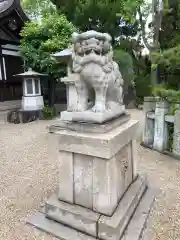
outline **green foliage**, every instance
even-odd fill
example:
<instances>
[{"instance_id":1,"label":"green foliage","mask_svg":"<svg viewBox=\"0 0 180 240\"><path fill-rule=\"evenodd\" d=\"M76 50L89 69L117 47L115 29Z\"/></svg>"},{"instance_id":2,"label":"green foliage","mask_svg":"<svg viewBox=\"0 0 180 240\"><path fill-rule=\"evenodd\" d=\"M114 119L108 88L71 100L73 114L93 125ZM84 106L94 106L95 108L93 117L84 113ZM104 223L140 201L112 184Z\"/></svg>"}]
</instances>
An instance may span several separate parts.
<instances>
[{"instance_id":1,"label":"green foliage","mask_svg":"<svg viewBox=\"0 0 180 240\"><path fill-rule=\"evenodd\" d=\"M168 5L169 11L165 11L163 16L162 23L162 31L160 31L159 38L160 45L161 51L153 56L154 58L154 63L159 65L159 75L164 77L164 81L165 81L169 84L171 88L174 87L177 89L178 84L179 80L180 68L180 35L179 31L180 23L180 1L168 1ZM175 86L175 82L177 83L176 86Z\"/></svg>"},{"instance_id":2,"label":"green foliage","mask_svg":"<svg viewBox=\"0 0 180 240\"><path fill-rule=\"evenodd\" d=\"M56 9L56 8L52 3L50 0L21 0L21 4L23 9L25 12L30 18L31 19L37 19L37 20L41 18L41 17L46 15L47 14L51 14L55 13Z\"/></svg>"},{"instance_id":3,"label":"green foliage","mask_svg":"<svg viewBox=\"0 0 180 240\"><path fill-rule=\"evenodd\" d=\"M125 87L131 84L133 84L132 83L134 79L133 65L133 61L131 55L127 52L124 51L119 48L116 48L114 51L114 59L118 64L123 78L125 83Z\"/></svg>"},{"instance_id":4,"label":"green foliage","mask_svg":"<svg viewBox=\"0 0 180 240\"><path fill-rule=\"evenodd\" d=\"M26 24L21 33L22 38L21 43L21 52L25 62L26 66L31 66L35 70L41 72L45 72L52 76L56 78L61 70L60 68L60 64L55 61L50 55L54 53L68 47L70 40L72 32L75 30L74 26L70 23L68 21L64 15L56 13L51 15L47 15L42 17L41 21L33 21L26 23Z\"/></svg>"},{"instance_id":5,"label":"green foliage","mask_svg":"<svg viewBox=\"0 0 180 240\"><path fill-rule=\"evenodd\" d=\"M136 105L138 106L139 104L143 104L144 98L144 97L149 96L152 94L152 88L150 79L150 75L142 76L144 75L138 75L140 76L136 76L135 79L136 96Z\"/></svg>"},{"instance_id":6,"label":"green foliage","mask_svg":"<svg viewBox=\"0 0 180 240\"><path fill-rule=\"evenodd\" d=\"M172 71L178 68L179 70L180 62L180 45L175 46L177 47L170 48L161 52L158 54L154 55L154 59L155 63L160 65L164 66L167 70Z\"/></svg>"},{"instance_id":7,"label":"green foliage","mask_svg":"<svg viewBox=\"0 0 180 240\"><path fill-rule=\"evenodd\" d=\"M180 91L178 91L170 89L166 89L165 86L161 85L159 86L154 88L152 92L153 96L157 96L160 97L161 100L165 100L169 102L170 103L180 103Z\"/></svg>"},{"instance_id":8,"label":"green foliage","mask_svg":"<svg viewBox=\"0 0 180 240\"><path fill-rule=\"evenodd\" d=\"M56 113L55 108L51 108L47 106L49 105L45 105L44 110L43 108L43 113L44 117L46 120L50 120L54 118L56 115Z\"/></svg>"},{"instance_id":9,"label":"green foliage","mask_svg":"<svg viewBox=\"0 0 180 240\"><path fill-rule=\"evenodd\" d=\"M120 0L122 1L117 0L111 1L113 0L83 0L85 1L79 0L51 0L59 9L62 12L67 16L68 20L76 26L82 31L90 30L91 29L103 32L107 32L111 34L114 39L122 34L129 35L136 35L137 31L137 25L135 26L137 9L139 5L143 3L143 0Z\"/></svg>"}]
</instances>

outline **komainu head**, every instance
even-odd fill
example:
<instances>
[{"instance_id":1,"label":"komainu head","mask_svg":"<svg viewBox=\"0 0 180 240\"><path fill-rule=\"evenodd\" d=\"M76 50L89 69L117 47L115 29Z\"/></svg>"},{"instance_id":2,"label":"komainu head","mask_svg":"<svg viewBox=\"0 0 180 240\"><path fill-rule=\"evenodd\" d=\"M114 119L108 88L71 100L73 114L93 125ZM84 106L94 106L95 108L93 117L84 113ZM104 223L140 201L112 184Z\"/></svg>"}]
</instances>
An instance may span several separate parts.
<instances>
[{"instance_id":1,"label":"komainu head","mask_svg":"<svg viewBox=\"0 0 180 240\"><path fill-rule=\"evenodd\" d=\"M81 56L81 57L86 56L92 54L98 55L102 56L108 54L108 53L111 49L111 40L112 40L110 35L106 33L102 33L94 31L88 31L82 34L74 33L73 32L72 39L74 54Z\"/></svg>"}]
</instances>

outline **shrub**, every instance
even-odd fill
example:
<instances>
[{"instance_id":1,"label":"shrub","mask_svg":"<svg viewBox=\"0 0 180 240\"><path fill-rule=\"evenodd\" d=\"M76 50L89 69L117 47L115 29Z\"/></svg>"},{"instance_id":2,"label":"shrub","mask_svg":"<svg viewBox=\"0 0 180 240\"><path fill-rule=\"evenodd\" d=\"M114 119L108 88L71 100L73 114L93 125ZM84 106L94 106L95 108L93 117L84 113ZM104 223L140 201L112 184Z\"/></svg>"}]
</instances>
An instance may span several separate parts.
<instances>
[{"instance_id":1,"label":"shrub","mask_svg":"<svg viewBox=\"0 0 180 240\"><path fill-rule=\"evenodd\" d=\"M49 108L48 105L45 105L44 110L43 108L43 113L44 117L46 120L50 120L54 118L56 116L56 112L55 108Z\"/></svg>"},{"instance_id":2,"label":"shrub","mask_svg":"<svg viewBox=\"0 0 180 240\"><path fill-rule=\"evenodd\" d=\"M157 96L161 98L160 99L168 101L170 103L180 103L180 91L178 91L170 89L166 89L163 85L159 85L159 86L154 88L152 92L153 96Z\"/></svg>"}]
</instances>

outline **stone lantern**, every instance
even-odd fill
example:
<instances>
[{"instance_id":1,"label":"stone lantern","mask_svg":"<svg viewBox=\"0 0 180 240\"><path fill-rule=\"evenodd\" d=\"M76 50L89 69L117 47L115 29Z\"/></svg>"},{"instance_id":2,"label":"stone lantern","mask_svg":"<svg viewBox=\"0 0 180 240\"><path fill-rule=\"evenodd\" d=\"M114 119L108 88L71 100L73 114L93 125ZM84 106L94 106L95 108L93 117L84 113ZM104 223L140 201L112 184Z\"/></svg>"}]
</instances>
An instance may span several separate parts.
<instances>
[{"instance_id":1,"label":"stone lantern","mask_svg":"<svg viewBox=\"0 0 180 240\"><path fill-rule=\"evenodd\" d=\"M61 82L65 83L66 85L67 106L67 111L72 111L76 105L77 103L77 94L75 86L75 83L77 75L73 73L72 72L72 49L70 48L68 48L60 52L58 52L52 55L57 61L61 62L65 62L67 65L67 76L63 78L61 78Z\"/></svg>"},{"instance_id":2,"label":"stone lantern","mask_svg":"<svg viewBox=\"0 0 180 240\"><path fill-rule=\"evenodd\" d=\"M44 106L43 96L41 94L41 87L40 78L45 75L43 74L41 74L34 71L32 71L31 67L28 71L20 74L16 74L15 76L18 76L22 78L23 80L23 94L21 107L21 111L39 111L43 110Z\"/></svg>"}]
</instances>

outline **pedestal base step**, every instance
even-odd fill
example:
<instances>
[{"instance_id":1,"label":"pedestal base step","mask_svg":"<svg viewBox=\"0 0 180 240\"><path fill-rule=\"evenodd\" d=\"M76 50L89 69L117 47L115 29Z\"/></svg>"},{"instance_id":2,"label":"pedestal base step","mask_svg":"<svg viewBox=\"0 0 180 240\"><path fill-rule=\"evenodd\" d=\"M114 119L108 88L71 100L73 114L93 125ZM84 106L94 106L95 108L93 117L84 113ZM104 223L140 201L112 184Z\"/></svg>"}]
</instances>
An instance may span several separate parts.
<instances>
[{"instance_id":1,"label":"pedestal base step","mask_svg":"<svg viewBox=\"0 0 180 240\"><path fill-rule=\"evenodd\" d=\"M47 233L51 234L61 240L94 240L97 238L92 237L75 230L58 223L45 217L45 214L39 212L34 216L33 216L28 219L28 223L29 223L38 228L41 230L45 231Z\"/></svg>"},{"instance_id":2,"label":"pedestal base step","mask_svg":"<svg viewBox=\"0 0 180 240\"><path fill-rule=\"evenodd\" d=\"M69 240L84 239L89 240L93 239L114 240L138 240L142 232L145 223L149 213L154 197L152 190L145 188L147 187L145 183L141 178L137 178L135 182L131 184L131 185L121 200L114 213L111 217L99 214L92 211L83 207L62 202L58 200L56 196L51 197L45 206L45 213L39 213L35 216L29 218L27 222L33 225L40 229L52 234L60 239Z\"/></svg>"},{"instance_id":3,"label":"pedestal base step","mask_svg":"<svg viewBox=\"0 0 180 240\"><path fill-rule=\"evenodd\" d=\"M54 133L64 129L72 131L74 131L82 133L100 133L100 134L108 132L122 125L128 121L130 120L130 114L126 112L126 113L122 115L123 116L111 120L102 124L91 123L81 122L62 121L60 119L55 122L54 125L49 126L49 131L50 133Z\"/></svg>"},{"instance_id":4,"label":"pedestal base step","mask_svg":"<svg viewBox=\"0 0 180 240\"><path fill-rule=\"evenodd\" d=\"M68 227L50 219L46 218L45 214L39 212L34 216L33 216L28 219L28 223L29 223L41 230L45 231L47 233L51 234L61 240L96 240L101 238L99 238L93 237ZM119 239L124 240L140 240L150 211L154 200L154 192L152 189L148 189L145 194L137 208L133 216L130 221L128 226L124 233L124 235ZM119 240L118 238L115 240Z\"/></svg>"},{"instance_id":5,"label":"pedestal base step","mask_svg":"<svg viewBox=\"0 0 180 240\"><path fill-rule=\"evenodd\" d=\"M67 111L61 112L61 120L64 121L81 122L86 122L97 123L101 124L117 117L122 115L126 112L125 107L124 105L121 105L114 108L113 109L107 110L104 112L93 112L90 110L85 111L81 112L69 112Z\"/></svg>"}]
</instances>

